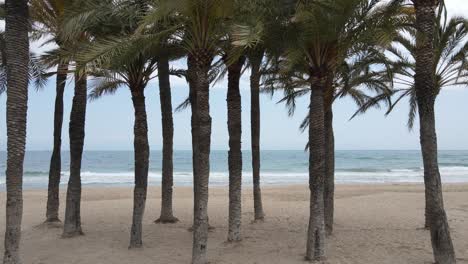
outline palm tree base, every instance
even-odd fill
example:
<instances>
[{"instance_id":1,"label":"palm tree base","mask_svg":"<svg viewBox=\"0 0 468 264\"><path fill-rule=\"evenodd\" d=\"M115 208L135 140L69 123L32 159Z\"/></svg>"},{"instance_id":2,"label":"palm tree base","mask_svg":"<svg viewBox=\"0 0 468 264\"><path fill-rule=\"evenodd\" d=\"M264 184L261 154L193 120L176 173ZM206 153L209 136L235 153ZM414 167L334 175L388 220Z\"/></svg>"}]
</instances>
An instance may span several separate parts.
<instances>
[{"instance_id":1,"label":"palm tree base","mask_svg":"<svg viewBox=\"0 0 468 264\"><path fill-rule=\"evenodd\" d=\"M179 222L179 219L173 216L167 216L165 217L161 217L153 222L159 224L168 224L175 223Z\"/></svg>"},{"instance_id":2,"label":"palm tree base","mask_svg":"<svg viewBox=\"0 0 468 264\"><path fill-rule=\"evenodd\" d=\"M139 249L143 248L143 243L141 242L137 243L131 243L128 248L130 250Z\"/></svg>"},{"instance_id":3,"label":"palm tree base","mask_svg":"<svg viewBox=\"0 0 468 264\"><path fill-rule=\"evenodd\" d=\"M213 232L216 228L213 226L209 225L208 227L208 231L211 232ZM193 232L193 226L192 226L187 229L189 232Z\"/></svg>"},{"instance_id":4,"label":"palm tree base","mask_svg":"<svg viewBox=\"0 0 468 264\"><path fill-rule=\"evenodd\" d=\"M236 236L234 237L229 237L227 240L228 243L235 243L240 242L242 241L242 237L240 236Z\"/></svg>"},{"instance_id":5,"label":"palm tree base","mask_svg":"<svg viewBox=\"0 0 468 264\"><path fill-rule=\"evenodd\" d=\"M19 257L15 257L5 256L3 259L3 264L22 264L21 259L20 261Z\"/></svg>"},{"instance_id":6,"label":"palm tree base","mask_svg":"<svg viewBox=\"0 0 468 264\"><path fill-rule=\"evenodd\" d=\"M56 218L57 219L48 219L46 220L42 223L36 226L36 228L62 228L63 226L63 224L60 219Z\"/></svg>"},{"instance_id":7,"label":"palm tree base","mask_svg":"<svg viewBox=\"0 0 468 264\"><path fill-rule=\"evenodd\" d=\"M64 232L61 237L62 238L71 238L81 236L85 235L84 234L81 230L76 230L78 231Z\"/></svg>"},{"instance_id":8,"label":"palm tree base","mask_svg":"<svg viewBox=\"0 0 468 264\"><path fill-rule=\"evenodd\" d=\"M250 223L261 223L265 222L265 218L263 215L262 217L256 218Z\"/></svg>"},{"instance_id":9,"label":"palm tree base","mask_svg":"<svg viewBox=\"0 0 468 264\"><path fill-rule=\"evenodd\" d=\"M313 258L305 256L304 259L306 261L313 263L327 263L325 262L326 258L325 257L321 257L315 258L315 257Z\"/></svg>"},{"instance_id":10,"label":"palm tree base","mask_svg":"<svg viewBox=\"0 0 468 264\"><path fill-rule=\"evenodd\" d=\"M62 223L60 219L58 218L49 218L45 220L44 223Z\"/></svg>"}]
</instances>

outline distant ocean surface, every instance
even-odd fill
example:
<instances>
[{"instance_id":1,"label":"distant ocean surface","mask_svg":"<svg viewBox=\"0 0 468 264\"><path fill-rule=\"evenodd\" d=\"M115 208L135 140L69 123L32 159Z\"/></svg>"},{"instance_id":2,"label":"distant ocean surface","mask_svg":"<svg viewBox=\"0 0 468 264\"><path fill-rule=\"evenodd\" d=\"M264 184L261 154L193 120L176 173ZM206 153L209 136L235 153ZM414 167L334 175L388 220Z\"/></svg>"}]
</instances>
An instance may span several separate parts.
<instances>
[{"instance_id":1,"label":"distant ocean surface","mask_svg":"<svg viewBox=\"0 0 468 264\"><path fill-rule=\"evenodd\" d=\"M419 151L368 151L361 150L359 151L336 151L336 183L341 184L370 183L423 183L422 159ZM133 151L88 151L84 153L82 168L82 185L113 186L126 186L133 185ZM261 180L264 185L308 184L308 154L303 151L283 151L275 150L273 151L262 151L261 162ZM46 151L28 151L25 158L24 175L24 188L47 188L49 164L51 153ZM468 151L439 151L439 162L443 183L453 183L468 182ZM192 178L191 151L174 151L174 181L176 186L192 186ZM210 184L214 186L226 186L228 182L228 172L227 151L212 151L211 158L211 165ZM160 185L161 179L161 151L152 151L150 157L149 184L154 185ZM252 181L250 151L243 151L244 158L243 165L244 170L243 177L244 184L251 185ZM69 152L62 152L62 184L67 184L69 175ZM0 152L0 188L5 189L6 152Z\"/></svg>"}]
</instances>

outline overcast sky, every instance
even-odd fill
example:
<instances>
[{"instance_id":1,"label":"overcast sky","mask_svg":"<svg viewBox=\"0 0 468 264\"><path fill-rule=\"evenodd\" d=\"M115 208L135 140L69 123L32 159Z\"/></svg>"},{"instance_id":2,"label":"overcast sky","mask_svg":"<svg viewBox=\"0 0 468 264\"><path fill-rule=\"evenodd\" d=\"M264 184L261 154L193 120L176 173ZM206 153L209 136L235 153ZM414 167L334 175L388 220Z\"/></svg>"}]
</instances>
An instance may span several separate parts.
<instances>
[{"instance_id":1,"label":"overcast sky","mask_svg":"<svg viewBox=\"0 0 468 264\"><path fill-rule=\"evenodd\" d=\"M407 102L402 102L390 116L384 118L384 110L373 110L351 121L347 120L357 108L352 101L345 99L339 101L334 105L335 119L334 123L337 149L419 149L418 125L411 133L406 127L408 109ZM127 88L123 87L114 95L106 96L88 104L85 146L85 150L131 150L133 146L133 111L130 94ZM266 94L261 96L261 145L263 149L303 149L308 136L299 132L298 127L307 111L307 99L300 100L295 117L289 118L283 104L277 104L279 97L272 98ZM437 129L440 149L468 149L468 88L443 90L437 100ZM44 90L37 92L32 88L29 95L27 150L50 150L52 146L54 101L55 97L55 80L51 80ZM228 149L226 97L226 81L219 83L211 89L211 114L213 119L212 142L212 149ZM146 90L150 143L151 149L161 149L161 124L158 85L156 81L151 83ZM174 114L175 128L174 149L191 149L190 128L190 110ZM250 149L250 108L249 77L246 73L242 79L241 86L243 117L243 149ZM63 148L68 150L68 124L73 92L73 85L68 83L64 97L65 109L63 136ZM173 104L175 106L182 102L188 95L188 86L182 79L172 78ZM468 16L468 0L445 0L450 14ZM7 97L2 95L0 101L0 127L0 150L6 150L5 102ZM176 67L186 67L179 62L172 65ZM33 49L38 50L35 43Z\"/></svg>"}]
</instances>

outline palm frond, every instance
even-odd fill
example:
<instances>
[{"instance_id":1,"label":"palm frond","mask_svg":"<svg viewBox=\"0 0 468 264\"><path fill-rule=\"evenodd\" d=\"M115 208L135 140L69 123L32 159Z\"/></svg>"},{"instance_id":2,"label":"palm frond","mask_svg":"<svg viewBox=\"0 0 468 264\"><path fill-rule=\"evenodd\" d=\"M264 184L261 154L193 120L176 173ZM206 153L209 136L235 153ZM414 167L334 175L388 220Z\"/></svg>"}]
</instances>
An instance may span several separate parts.
<instances>
[{"instance_id":1,"label":"palm frond","mask_svg":"<svg viewBox=\"0 0 468 264\"><path fill-rule=\"evenodd\" d=\"M175 111L177 112L181 112L188 108L191 105L190 98L186 98L183 102L176 107Z\"/></svg>"}]
</instances>

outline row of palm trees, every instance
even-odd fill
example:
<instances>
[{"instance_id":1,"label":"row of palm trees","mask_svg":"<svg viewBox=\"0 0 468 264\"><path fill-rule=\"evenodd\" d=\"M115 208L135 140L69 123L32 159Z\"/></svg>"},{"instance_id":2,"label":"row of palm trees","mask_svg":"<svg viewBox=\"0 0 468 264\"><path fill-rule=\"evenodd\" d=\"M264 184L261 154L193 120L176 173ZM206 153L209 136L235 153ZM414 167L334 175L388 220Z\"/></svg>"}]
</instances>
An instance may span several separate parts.
<instances>
[{"instance_id":1,"label":"row of palm trees","mask_svg":"<svg viewBox=\"0 0 468 264\"><path fill-rule=\"evenodd\" d=\"M7 0L5 7L6 31L1 40L2 67L7 96L8 159L7 164L7 214L4 263L20 263L19 246L22 211L22 172L25 146L28 79L41 85L45 77L56 75L56 94L54 118L54 143L50 166L46 224L59 222L59 190L61 166L61 134L63 119L63 93L69 74L74 76L75 87L69 126L70 148L70 176L67 190L63 237L82 235L80 211L81 195L81 164L85 134L86 103L124 87L129 88L135 112L134 133L135 176L134 205L129 248L142 247L142 222L147 194L149 153L145 90L151 80L157 77L159 81L163 134L162 196L160 223L178 222L172 211L173 161L173 126L170 75L186 78L189 86L189 98L180 108L191 107L194 191L193 238L192 264L207 263L209 166L211 129L209 90L212 84L227 75L228 82L227 97L229 141L229 194L228 241L234 242L242 240L241 204L242 174L240 77L250 68L252 157L254 206L254 220L264 220L260 183L260 116L259 95L261 88L270 93L281 91L290 114L294 113L297 97L310 95L309 111L300 128L308 129L310 213L306 253L306 260L319 260L325 257L326 235L333 233L334 197L334 154L333 105L336 99L349 96L357 103L359 114L374 106L387 105L389 113L402 98L409 97L411 108L409 126L413 125L417 112L419 116L426 191L426 227L430 229L434 256L437 263L455 263L455 256L443 203L440 175L438 170L434 110L436 96L443 87L468 84L467 43L468 23L464 18L447 18L442 1L430 0L231 0L127 0L123 1L103 0L68 1L62 0ZM44 39L57 45L38 60L29 54L29 39ZM187 70L170 68L170 62L181 59L187 60Z\"/></svg>"}]
</instances>

